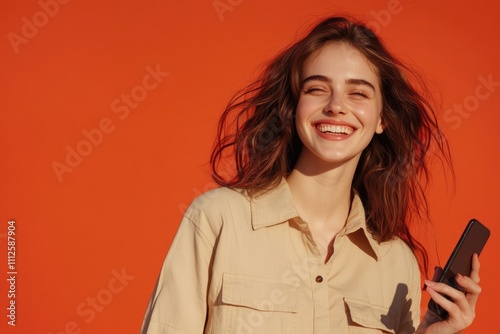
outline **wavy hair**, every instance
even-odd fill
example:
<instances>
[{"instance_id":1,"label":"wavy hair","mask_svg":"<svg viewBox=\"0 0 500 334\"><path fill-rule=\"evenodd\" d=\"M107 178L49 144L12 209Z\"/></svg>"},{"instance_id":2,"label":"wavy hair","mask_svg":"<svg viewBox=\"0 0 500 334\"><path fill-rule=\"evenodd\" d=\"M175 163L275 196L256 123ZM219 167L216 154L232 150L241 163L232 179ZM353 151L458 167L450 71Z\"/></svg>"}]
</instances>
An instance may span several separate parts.
<instances>
[{"instance_id":1,"label":"wavy hair","mask_svg":"<svg viewBox=\"0 0 500 334\"><path fill-rule=\"evenodd\" d=\"M377 68L380 79L383 101L382 118L384 133L375 136L361 155L353 180L353 188L361 197L366 213L367 225L376 239L381 242L400 236L419 258L421 270L426 273L428 268L428 255L422 244L412 236L410 227L412 220L429 221L429 213L424 191L429 180L428 157L431 149L436 149L451 168L451 162L448 145L438 125L437 119L423 80L389 52L372 30L362 23L340 17L331 17L320 22L303 38L284 50L268 63L260 77L233 97L220 118L215 145L210 159L213 179L221 186L246 189L251 195L271 189L293 170L302 146L296 131L294 121L300 90L302 68L307 59L324 45L331 42L344 42L357 49Z\"/></svg>"}]
</instances>

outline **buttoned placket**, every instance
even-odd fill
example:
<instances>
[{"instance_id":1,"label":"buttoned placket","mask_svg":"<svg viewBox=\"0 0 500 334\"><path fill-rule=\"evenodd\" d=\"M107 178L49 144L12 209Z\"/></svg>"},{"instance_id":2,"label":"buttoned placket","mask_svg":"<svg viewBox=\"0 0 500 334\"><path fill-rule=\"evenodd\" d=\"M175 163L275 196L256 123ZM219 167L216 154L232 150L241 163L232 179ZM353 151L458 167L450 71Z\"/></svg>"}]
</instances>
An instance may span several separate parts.
<instances>
[{"instance_id":1,"label":"buttoned placket","mask_svg":"<svg viewBox=\"0 0 500 334\"><path fill-rule=\"evenodd\" d=\"M314 333L329 333L331 324L330 317L330 307L329 302L331 291L329 288L330 284L330 269L333 264L333 254L325 264L324 259L312 237L312 235L308 227L306 222L299 218L296 218L296 221L301 228L302 234L302 240L304 244L308 258L308 262L312 300L312 302L314 309L314 316L313 323Z\"/></svg>"}]
</instances>

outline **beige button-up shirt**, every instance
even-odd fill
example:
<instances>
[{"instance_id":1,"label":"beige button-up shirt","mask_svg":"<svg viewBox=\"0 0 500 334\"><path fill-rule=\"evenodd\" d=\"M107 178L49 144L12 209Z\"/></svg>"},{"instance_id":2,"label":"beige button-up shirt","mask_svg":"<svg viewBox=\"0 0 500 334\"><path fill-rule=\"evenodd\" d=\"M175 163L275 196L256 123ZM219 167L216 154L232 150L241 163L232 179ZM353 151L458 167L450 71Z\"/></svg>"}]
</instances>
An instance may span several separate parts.
<instances>
[{"instance_id":1,"label":"beige button-up shirt","mask_svg":"<svg viewBox=\"0 0 500 334\"><path fill-rule=\"evenodd\" d=\"M406 244L399 239L381 243L376 242L366 227L364 210L359 197L355 196L345 227L335 238L333 256L325 263L316 246L307 225L298 215L287 183L284 179L278 187L256 198L249 198L245 192L224 188L214 189L195 199L185 214L163 265L160 276L147 310L142 330L143 334L200 334L204 333L223 334L254 334L396 333L401 334L414 333L420 318L420 275L416 259Z\"/></svg>"}]
</instances>

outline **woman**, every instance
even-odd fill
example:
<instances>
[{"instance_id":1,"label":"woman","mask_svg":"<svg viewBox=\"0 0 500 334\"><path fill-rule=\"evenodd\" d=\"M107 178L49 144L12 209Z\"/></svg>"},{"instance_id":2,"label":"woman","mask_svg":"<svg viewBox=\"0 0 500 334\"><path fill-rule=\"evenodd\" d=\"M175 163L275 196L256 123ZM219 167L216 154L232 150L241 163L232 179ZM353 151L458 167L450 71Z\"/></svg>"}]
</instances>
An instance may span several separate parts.
<instances>
[{"instance_id":1,"label":"woman","mask_svg":"<svg viewBox=\"0 0 500 334\"><path fill-rule=\"evenodd\" d=\"M390 55L373 32L365 26L340 17L332 17L318 24L307 36L279 54L267 67L260 79L231 101L220 121L217 142L211 157L214 179L222 186L195 199L186 212L167 256L145 318L142 333L458 333L472 323L479 291L479 260L474 256L471 277L457 277L457 282L466 290L465 294L441 283L426 281L428 294L450 314L443 321L428 313L420 325L421 284L418 257L423 271L427 268L427 253L410 233L410 224L425 219L427 212L421 176L426 174L426 155L432 144L448 159L447 147L430 104L409 83L406 68ZM447 294L453 301L447 299L439 293Z\"/></svg>"}]
</instances>

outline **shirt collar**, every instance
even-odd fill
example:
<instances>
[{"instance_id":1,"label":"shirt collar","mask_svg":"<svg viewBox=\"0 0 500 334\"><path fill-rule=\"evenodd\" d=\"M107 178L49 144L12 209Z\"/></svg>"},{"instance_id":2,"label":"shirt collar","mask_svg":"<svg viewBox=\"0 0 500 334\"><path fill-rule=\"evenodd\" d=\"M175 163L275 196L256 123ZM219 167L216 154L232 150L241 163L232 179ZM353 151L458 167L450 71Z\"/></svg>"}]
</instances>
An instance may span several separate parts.
<instances>
[{"instance_id":1,"label":"shirt collar","mask_svg":"<svg viewBox=\"0 0 500 334\"><path fill-rule=\"evenodd\" d=\"M277 187L251 199L251 205L252 225L254 230L287 222L288 220L299 216L299 214L293 203L291 192L285 178L283 178Z\"/></svg>"},{"instance_id":2,"label":"shirt collar","mask_svg":"<svg viewBox=\"0 0 500 334\"><path fill-rule=\"evenodd\" d=\"M284 223L291 219L300 216L293 203L291 192L285 178L283 178L277 187L258 196L252 197L250 201L252 226L254 230ZM369 249L358 245L377 259L380 257L379 253L380 245L368 230L366 224L365 212L360 197L355 193L345 227L338 235L348 235L355 243L364 242L368 242ZM360 231L365 238L355 238L354 235L359 233Z\"/></svg>"}]
</instances>

